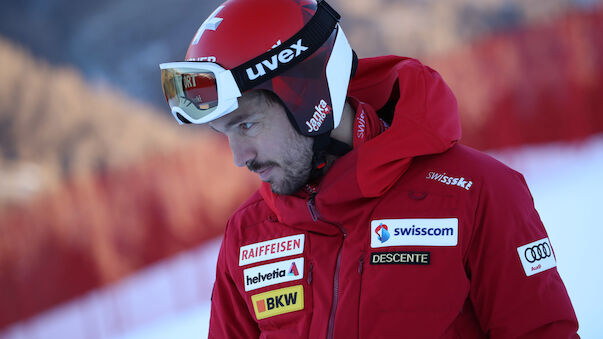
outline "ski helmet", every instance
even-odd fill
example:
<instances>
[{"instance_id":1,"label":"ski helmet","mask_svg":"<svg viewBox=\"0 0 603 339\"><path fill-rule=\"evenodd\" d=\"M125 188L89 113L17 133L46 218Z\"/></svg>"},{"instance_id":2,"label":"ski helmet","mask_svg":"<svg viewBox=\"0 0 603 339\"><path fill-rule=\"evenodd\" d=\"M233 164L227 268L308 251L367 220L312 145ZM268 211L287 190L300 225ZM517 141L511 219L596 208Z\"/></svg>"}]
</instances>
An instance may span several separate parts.
<instances>
[{"instance_id":1,"label":"ski helmet","mask_svg":"<svg viewBox=\"0 0 603 339\"><path fill-rule=\"evenodd\" d=\"M237 108L236 98L248 90L261 89L273 92L281 101L293 126L303 135L310 136L328 135L340 122L346 98L349 81L355 67L356 58L338 22L340 17L326 2L310 0L230 0L217 7L201 25L191 41L184 62L161 64L164 94L177 120L181 123L206 123L225 115Z\"/></svg>"}]
</instances>

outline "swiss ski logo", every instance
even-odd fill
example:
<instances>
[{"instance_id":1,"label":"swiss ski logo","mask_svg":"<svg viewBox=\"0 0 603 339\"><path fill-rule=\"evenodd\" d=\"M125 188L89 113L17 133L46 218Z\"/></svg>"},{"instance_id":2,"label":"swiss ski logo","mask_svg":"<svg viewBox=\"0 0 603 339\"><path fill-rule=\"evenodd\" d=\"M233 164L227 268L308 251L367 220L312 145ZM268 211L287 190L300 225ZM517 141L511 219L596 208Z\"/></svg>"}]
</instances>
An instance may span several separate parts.
<instances>
[{"instance_id":1,"label":"swiss ski logo","mask_svg":"<svg viewBox=\"0 0 603 339\"><path fill-rule=\"evenodd\" d=\"M474 185L472 181L463 177L456 177L448 175L445 173L429 172L425 179L436 181L450 186L455 186L463 188L466 190L470 190L471 186Z\"/></svg>"},{"instance_id":2,"label":"swiss ski logo","mask_svg":"<svg viewBox=\"0 0 603 339\"><path fill-rule=\"evenodd\" d=\"M254 80L262 76L266 75L266 68L270 71L274 71L278 69L279 65L284 64L291 62L294 58L299 56L302 52L307 50L309 48L302 45L302 39L300 39L294 44L290 45L290 48L287 48L281 51L277 54L272 55L270 58L263 60L252 67L246 69L247 77L248 75L249 80Z\"/></svg>"},{"instance_id":3,"label":"swiss ski logo","mask_svg":"<svg viewBox=\"0 0 603 339\"><path fill-rule=\"evenodd\" d=\"M205 30L216 30L220 24L222 22L223 18L219 18L215 16L225 7L223 6L219 6L203 23L198 30L193 40L192 44L194 45L198 44L201 37Z\"/></svg>"}]
</instances>

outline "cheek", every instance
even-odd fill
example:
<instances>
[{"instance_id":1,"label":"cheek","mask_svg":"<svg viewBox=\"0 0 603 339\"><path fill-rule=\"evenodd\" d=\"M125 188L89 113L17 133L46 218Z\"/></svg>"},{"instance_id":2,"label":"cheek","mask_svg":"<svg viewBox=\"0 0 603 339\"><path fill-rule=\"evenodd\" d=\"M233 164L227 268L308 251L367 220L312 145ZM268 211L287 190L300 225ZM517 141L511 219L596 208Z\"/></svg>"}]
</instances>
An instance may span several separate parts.
<instances>
[{"instance_id":1,"label":"cheek","mask_svg":"<svg viewBox=\"0 0 603 339\"><path fill-rule=\"evenodd\" d=\"M308 164L311 160L313 152L312 150L313 140L309 138L297 135L296 137L293 137L283 146L286 147L285 152L285 158L292 162L298 163L300 165L304 165Z\"/></svg>"}]
</instances>

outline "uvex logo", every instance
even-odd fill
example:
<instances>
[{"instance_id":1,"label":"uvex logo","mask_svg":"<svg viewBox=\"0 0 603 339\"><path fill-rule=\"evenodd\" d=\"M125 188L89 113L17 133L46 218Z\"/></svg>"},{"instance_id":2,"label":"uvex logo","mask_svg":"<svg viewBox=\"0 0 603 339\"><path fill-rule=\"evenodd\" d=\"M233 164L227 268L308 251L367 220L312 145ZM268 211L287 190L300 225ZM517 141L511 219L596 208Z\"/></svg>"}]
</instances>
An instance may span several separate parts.
<instances>
[{"instance_id":1,"label":"uvex logo","mask_svg":"<svg viewBox=\"0 0 603 339\"><path fill-rule=\"evenodd\" d=\"M254 80L266 74L266 70L265 67L272 71L276 70L280 64L285 64L290 62L293 58L297 57L304 51L308 49L308 47L302 45L302 39L300 39L294 44L290 45L290 48L287 48L281 51L277 54L272 55L272 57L264 60L258 63L253 67L247 68L246 70L249 80Z\"/></svg>"},{"instance_id":2,"label":"uvex logo","mask_svg":"<svg viewBox=\"0 0 603 339\"><path fill-rule=\"evenodd\" d=\"M315 112L310 120L306 121L306 125L309 127L308 132L318 131L324 122L328 114L331 113L331 109L327 102L321 99L319 105L315 106Z\"/></svg>"}]
</instances>

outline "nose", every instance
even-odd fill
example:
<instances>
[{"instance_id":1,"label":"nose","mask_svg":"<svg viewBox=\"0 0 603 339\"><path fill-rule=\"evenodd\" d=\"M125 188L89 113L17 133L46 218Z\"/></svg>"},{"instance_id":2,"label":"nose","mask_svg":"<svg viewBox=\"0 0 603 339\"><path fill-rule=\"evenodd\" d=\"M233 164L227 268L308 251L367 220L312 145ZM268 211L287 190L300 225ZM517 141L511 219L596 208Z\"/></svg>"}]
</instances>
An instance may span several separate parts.
<instances>
[{"instance_id":1,"label":"nose","mask_svg":"<svg viewBox=\"0 0 603 339\"><path fill-rule=\"evenodd\" d=\"M233 136L228 138L230 147L233 155L233 159L234 163L237 167L242 167L247 165L247 163L254 159L257 155L253 146L248 140L244 140L237 136Z\"/></svg>"}]
</instances>

